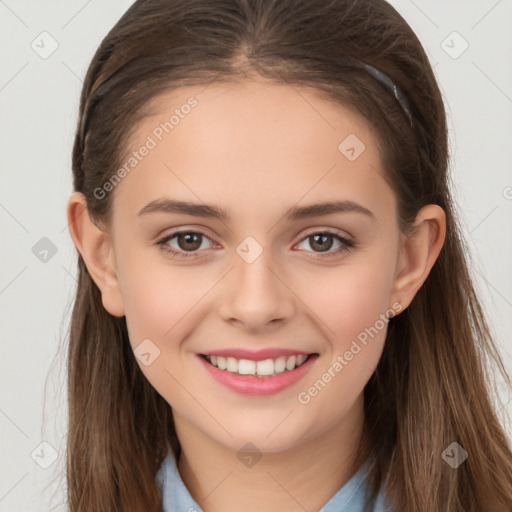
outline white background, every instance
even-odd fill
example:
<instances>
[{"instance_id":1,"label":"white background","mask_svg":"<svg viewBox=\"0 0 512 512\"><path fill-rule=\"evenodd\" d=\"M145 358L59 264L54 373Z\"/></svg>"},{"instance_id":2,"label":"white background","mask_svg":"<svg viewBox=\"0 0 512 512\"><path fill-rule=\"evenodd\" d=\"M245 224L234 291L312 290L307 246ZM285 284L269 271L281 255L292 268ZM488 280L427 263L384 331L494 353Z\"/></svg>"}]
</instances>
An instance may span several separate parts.
<instances>
[{"instance_id":1,"label":"white background","mask_svg":"<svg viewBox=\"0 0 512 512\"><path fill-rule=\"evenodd\" d=\"M65 347L70 305L74 294L76 267L74 248L67 230L65 207L71 190L71 151L77 116L79 95L86 69L99 43L132 1L0 0L0 341L0 511L63 511L66 415L65 374ZM512 370L512 131L512 0L393 0L393 4L411 25L427 50L445 98L449 120L454 190L462 218L464 232L474 259L473 272L507 369ZM58 42L58 49L45 60L30 47L45 30ZM56 247L57 253L44 264L31 250L42 237L48 237ZM504 411L512 411L511 395L499 383L503 403L498 407L508 430L512 432ZM51 461L52 447L39 444L47 441L58 454L58 459L45 470L34 461ZM457 31L470 46L457 58L453 58L465 42L452 32Z\"/></svg>"}]
</instances>

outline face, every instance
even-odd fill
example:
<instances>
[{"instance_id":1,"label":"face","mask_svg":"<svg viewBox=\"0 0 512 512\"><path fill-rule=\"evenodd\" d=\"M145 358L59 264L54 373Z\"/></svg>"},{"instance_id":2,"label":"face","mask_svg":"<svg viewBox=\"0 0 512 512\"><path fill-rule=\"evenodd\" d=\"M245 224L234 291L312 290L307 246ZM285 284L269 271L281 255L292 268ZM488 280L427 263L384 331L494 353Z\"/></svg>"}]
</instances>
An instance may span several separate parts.
<instances>
[{"instance_id":1,"label":"face","mask_svg":"<svg viewBox=\"0 0 512 512\"><path fill-rule=\"evenodd\" d=\"M145 119L133 135L125 171L109 192L114 194L111 238L122 311L126 316L130 340L144 375L172 407L177 423L235 450L249 440L263 452L283 450L312 440L342 424L355 411L361 411L362 393L382 354L389 312L399 312L393 290L399 258L401 237L397 221L396 197L385 181L375 136L362 118L304 88L253 81L233 85L181 88L158 100L158 114ZM330 207L311 207L329 202Z\"/></svg>"}]
</instances>

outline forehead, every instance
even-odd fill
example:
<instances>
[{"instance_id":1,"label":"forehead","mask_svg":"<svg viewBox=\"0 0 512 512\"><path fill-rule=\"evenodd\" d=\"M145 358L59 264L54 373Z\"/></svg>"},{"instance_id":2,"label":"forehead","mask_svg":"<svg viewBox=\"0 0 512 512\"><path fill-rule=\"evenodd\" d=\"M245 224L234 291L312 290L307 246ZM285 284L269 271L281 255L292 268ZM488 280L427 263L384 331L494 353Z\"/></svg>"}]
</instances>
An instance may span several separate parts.
<instances>
[{"instance_id":1,"label":"forehead","mask_svg":"<svg viewBox=\"0 0 512 512\"><path fill-rule=\"evenodd\" d=\"M115 187L115 202L124 199L141 207L144 200L154 199L166 192L190 200L221 194L230 200L245 199L244 204L256 204L264 198L274 201L285 198L295 203L307 195L312 200L318 195L357 195L365 192L369 200L379 200L385 183L375 135L365 119L348 109L330 100L314 89L264 81L251 80L237 83L182 87L151 101L150 115L142 120L132 134L124 164L134 152L139 153L136 162L132 160L125 178Z\"/></svg>"},{"instance_id":2,"label":"forehead","mask_svg":"<svg viewBox=\"0 0 512 512\"><path fill-rule=\"evenodd\" d=\"M308 87L278 83L261 78L230 83L214 83L206 86L182 87L153 99L146 108L150 115L136 128L132 143L153 132L158 140L172 133L175 138L193 132L197 145L202 142L216 141L227 134L233 142L247 150L258 148L264 143L266 152L275 151L276 147L281 154L290 148L297 151L297 142L306 139L313 145L333 146L337 149L340 137L351 133L356 134L368 145L375 146L371 127L365 118L327 97L325 92ZM170 122L171 126L160 126Z\"/></svg>"}]
</instances>

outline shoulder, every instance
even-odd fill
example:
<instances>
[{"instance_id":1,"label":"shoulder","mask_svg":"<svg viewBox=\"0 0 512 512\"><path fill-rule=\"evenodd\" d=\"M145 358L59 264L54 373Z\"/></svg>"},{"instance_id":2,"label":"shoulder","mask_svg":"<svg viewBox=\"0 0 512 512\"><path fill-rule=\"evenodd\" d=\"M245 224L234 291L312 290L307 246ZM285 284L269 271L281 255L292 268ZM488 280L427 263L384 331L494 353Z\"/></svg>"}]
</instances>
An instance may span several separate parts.
<instances>
[{"instance_id":1,"label":"shoulder","mask_svg":"<svg viewBox=\"0 0 512 512\"><path fill-rule=\"evenodd\" d=\"M162 512L179 512L183 511L190 512L203 512L191 496L180 475L174 455L171 451L163 462L157 474L157 478L161 491L163 506Z\"/></svg>"}]
</instances>

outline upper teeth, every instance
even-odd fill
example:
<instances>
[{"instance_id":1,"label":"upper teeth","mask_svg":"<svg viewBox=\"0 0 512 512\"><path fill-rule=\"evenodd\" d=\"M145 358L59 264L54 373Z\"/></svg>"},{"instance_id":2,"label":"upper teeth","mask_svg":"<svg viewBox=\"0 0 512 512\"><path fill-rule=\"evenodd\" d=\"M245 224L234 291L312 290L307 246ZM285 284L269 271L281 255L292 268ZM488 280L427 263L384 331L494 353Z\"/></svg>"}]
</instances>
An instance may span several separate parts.
<instances>
[{"instance_id":1,"label":"upper teeth","mask_svg":"<svg viewBox=\"0 0 512 512\"><path fill-rule=\"evenodd\" d=\"M222 370L226 370L233 373L238 373L244 375L251 375L268 376L281 373L287 370L291 370L303 364L308 355L294 355L287 357L283 356L276 359L269 359L258 361L243 359L238 359L231 357L224 357L211 355L206 357L211 364Z\"/></svg>"}]
</instances>

